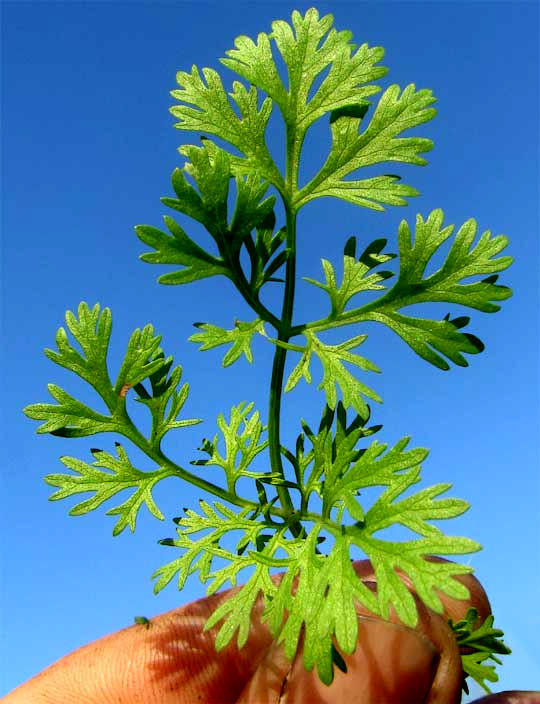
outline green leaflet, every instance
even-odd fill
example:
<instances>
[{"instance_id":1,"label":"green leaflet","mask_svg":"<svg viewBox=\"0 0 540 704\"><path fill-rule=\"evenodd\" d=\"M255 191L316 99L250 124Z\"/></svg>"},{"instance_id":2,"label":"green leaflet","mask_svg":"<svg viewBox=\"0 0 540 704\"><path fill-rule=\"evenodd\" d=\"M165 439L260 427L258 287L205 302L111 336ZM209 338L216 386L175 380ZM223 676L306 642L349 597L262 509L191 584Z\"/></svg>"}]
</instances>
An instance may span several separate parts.
<instances>
[{"instance_id":1,"label":"green leaflet","mask_svg":"<svg viewBox=\"0 0 540 704\"><path fill-rule=\"evenodd\" d=\"M331 300L331 312L329 317L332 318L342 313L350 299L360 292L374 290L383 290L387 288L380 283L393 276L392 272L384 271L369 273L372 269L395 258L395 254L381 254L386 242L385 238L376 240L367 247L356 261L355 255L357 238L353 237L348 240L344 250L343 276L342 283L338 286L333 265L327 259L321 259L326 280L324 284L313 279L304 276L304 280L326 291Z\"/></svg>"},{"instance_id":2,"label":"green leaflet","mask_svg":"<svg viewBox=\"0 0 540 704\"><path fill-rule=\"evenodd\" d=\"M326 284L310 281L328 292L332 305L331 316L308 326L315 330L324 330L335 326L370 321L382 323L399 335L417 354L435 366L447 370L449 365L445 358L461 367L469 365L463 354L477 354L484 349L483 343L472 334L459 332L471 320L465 316L450 320L449 315L440 321L412 317L397 311L407 306L427 302L455 303L487 312L496 312L501 307L492 302L506 299L511 296L511 289L496 284L497 274L511 265L512 258L507 256L495 258L507 245L507 238L501 235L492 238L489 230L483 233L475 246L476 223L472 219L463 224L456 235L445 261L439 270L424 278L426 267L439 248L451 235L454 226L442 227L444 214L441 210L433 210L425 221L421 215L417 216L414 244L407 222L403 220L399 228L400 271L395 285L378 299L360 308L343 312L343 307L353 294L361 289L361 281L352 286L345 279L338 289L331 265L326 266L327 278ZM462 284L461 279L477 276L488 276L477 282ZM359 266L352 262L346 262L350 269Z\"/></svg>"},{"instance_id":3,"label":"green leaflet","mask_svg":"<svg viewBox=\"0 0 540 704\"><path fill-rule=\"evenodd\" d=\"M388 69L375 65L385 55L381 47L370 48L365 43L354 52L355 46L351 41L353 35L347 31L338 32L332 28L333 21L332 14L320 18L316 8L310 8L303 18L297 10L292 12L292 27L285 21L273 21L271 36L260 32L256 43L244 35L235 40L235 49L226 52L228 58L220 60L223 64L266 92L278 106L286 121L304 135L310 125L325 114L342 107L358 103L362 99L379 91L380 87L366 84L385 75ZM289 91L283 85L272 57L270 40L273 40L287 67L289 83ZM311 99L307 100L312 85L318 75L328 67L330 71Z\"/></svg>"},{"instance_id":4,"label":"green leaflet","mask_svg":"<svg viewBox=\"0 0 540 704\"><path fill-rule=\"evenodd\" d=\"M380 372L379 368L368 360L348 351L359 345L366 339L367 335L361 335L335 346L322 343L312 332L308 331L304 333L307 344L300 360L289 376L285 388L285 392L292 390L303 376L307 383L311 383L311 376L309 368L313 353L318 357L323 367L323 378L318 388L324 390L327 404L330 408L335 408L337 401L337 388L341 389L343 404L347 409L351 405L361 414L365 414L367 410L367 405L361 396L365 396L380 403L381 398L371 389L359 381L343 366L343 361L352 364L364 370Z\"/></svg>"},{"instance_id":5,"label":"green leaflet","mask_svg":"<svg viewBox=\"0 0 540 704\"><path fill-rule=\"evenodd\" d=\"M233 406L231 410L230 422L228 424L222 413L218 417L218 425L222 433L225 446L225 456L221 455L218 449L218 435L216 434L212 442L204 440L203 445L200 449L209 455L209 459L197 460L191 464L206 466L210 465L219 466L224 470L229 491L234 492L236 483L240 476L246 476L254 478L261 478L269 475L267 473L248 471L248 468L256 457L268 446L268 441L259 442L262 434L265 429L260 421L259 411L255 411L249 418L254 404L242 402L237 406Z\"/></svg>"},{"instance_id":6,"label":"green leaflet","mask_svg":"<svg viewBox=\"0 0 540 704\"><path fill-rule=\"evenodd\" d=\"M205 251L189 238L181 227L167 216L164 220L173 237L151 226L142 225L135 227L138 237L145 243L157 250L140 256L143 261L162 264L180 264L187 268L160 277L159 282L166 284L182 284L215 275L222 274L233 280L240 275L239 251L253 229L264 227L273 211L275 196L263 199L269 185L258 172L236 176L236 205L229 224L228 207L229 186L232 174L231 155L208 140L204 140L202 148L187 144L181 151L189 160L182 169L175 169L172 176L172 184L177 198L161 198L164 204L198 221L205 227L216 243L220 256L215 256ZM193 187L186 177L184 172L194 180L197 190Z\"/></svg>"},{"instance_id":7,"label":"green leaflet","mask_svg":"<svg viewBox=\"0 0 540 704\"><path fill-rule=\"evenodd\" d=\"M135 230L140 240L157 251L140 255L140 259L145 262L163 264L180 264L186 268L172 273L161 275L157 280L163 284L176 284L187 283L212 276L219 275L230 276L230 271L222 258L213 256L203 250L187 236L181 227L170 217L164 215L164 220L173 237L155 227L144 225L137 226Z\"/></svg>"},{"instance_id":8,"label":"green leaflet","mask_svg":"<svg viewBox=\"0 0 540 704\"><path fill-rule=\"evenodd\" d=\"M268 594L276 590L268 573L268 568L261 564L257 564L254 573L240 591L234 597L223 602L212 614L204 626L204 630L208 630L218 623L221 619L225 619L217 634L215 641L215 647L218 652L228 644L238 631L237 642L239 648L243 647L246 643L251 625L250 614L261 591Z\"/></svg>"},{"instance_id":9,"label":"green leaflet","mask_svg":"<svg viewBox=\"0 0 540 704\"><path fill-rule=\"evenodd\" d=\"M48 384L49 393L59 403L55 404L38 403L29 405L23 409L26 416L33 419L46 421L37 429L37 433L49 433L65 437L82 437L103 432L119 432L122 425L122 419L106 416L94 411L73 397L61 388L54 384Z\"/></svg>"},{"instance_id":10,"label":"green leaflet","mask_svg":"<svg viewBox=\"0 0 540 704\"><path fill-rule=\"evenodd\" d=\"M151 411L153 423L150 444L153 449L159 449L159 443L166 432L170 429L201 422L197 419L178 421L177 417L187 398L188 386L184 385L179 392L175 390L180 381L181 367L175 369L170 378L166 378L172 362L172 358L165 359L159 345L161 337L155 336L153 326L148 324L142 330L136 329L131 335L123 361L114 386L110 380L107 367L107 354L112 325L111 311L106 307L101 313L98 303L90 310L87 304L83 302L78 306L79 320L68 310L66 314L66 324L84 352L84 357L70 344L64 328L60 328L56 337L58 352L47 349L45 353L53 361L78 375L90 384L102 398L110 412L108 416L93 410L54 384L49 384L48 389L58 404L37 403L27 406L23 412L30 418L46 421L37 431L41 433L47 432L68 437L80 437L105 432L116 432L134 440L137 433L126 411L126 395L131 388L135 387L139 394L138 400L146 404ZM152 397L141 384L145 379L149 379L152 387Z\"/></svg>"},{"instance_id":11,"label":"green leaflet","mask_svg":"<svg viewBox=\"0 0 540 704\"><path fill-rule=\"evenodd\" d=\"M173 360L172 355L165 359L163 351L158 347L153 356L152 361L161 362L154 372L148 376L151 390L151 395L142 383L135 384L134 388L138 395L135 400L149 408L152 418L152 428L149 440L151 448L159 452L162 438L172 429L194 425L200 423L201 419L177 419L187 399L190 386L186 383L179 387L182 375L182 369L179 365L170 372Z\"/></svg>"},{"instance_id":12,"label":"green leaflet","mask_svg":"<svg viewBox=\"0 0 540 704\"><path fill-rule=\"evenodd\" d=\"M433 143L429 139L414 137L396 138L405 130L419 125L433 118L437 112L429 107L435 100L430 90L416 91L414 84L409 84L400 95L400 86L392 85L382 95L370 123L362 133L357 134L363 116L342 114L331 123L332 147L327 159L321 170L297 195L296 202L298 208L317 197L332 196L375 210L384 210L381 203L393 205L407 205L406 197L418 195L417 189L397 183L400 179L394 174L360 180L346 181L345 177L360 168L391 161L421 165L428 162L418 154L431 150Z\"/></svg>"},{"instance_id":13,"label":"green leaflet","mask_svg":"<svg viewBox=\"0 0 540 704\"><path fill-rule=\"evenodd\" d=\"M201 582L212 580L207 590L208 594L214 593L228 581L234 586L239 571L253 564L251 557L238 554L238 550L251 542L255 543L258 536L265 526L263 522L247 518L248 509L242 510L238 515L217 501L213 506L204 501L200 501L201 515L192 510L186 510L183 518L174 519L178 526L176 539L164 539L162 544L180 548L184 551L180 558L174 560L155 571L152 577L157 579L154 589L155 594L160 591L177 575L179 589L181 589L190 574L199 571ZM231 552L228 548L219 546L219 541L233 531L240 531L244 534L237 544L237 551ZM213 558L229 561L230 564L211 571ZM209 531L203 536L192 540L189 536L202 531Z\"/></svg>"},{"instance_id":14,"label":"green leaflet","mask_svg":"<svg viewBox=\"0 0 540 704\"><path fill-rule=\"evenodd\" d=\"M86 303L81 302L78 307L78 319L71 311L67 311L65 316L67 328L81 348L83 355L70 344L66 331L62 326L58 330L56 336L58 352L49 349L45 349L45 355L52 361L61 366L74 372L95 388L107 388L111 387L106 361L112 326L112 317L111 312L107 307L100 312L99 304L94 305L91 310Z\"/></svg>"},{"instance_id":15,"label":"green leaflet","mask_svg":"<svg viewBox=\"0 0 540 704\"><path fill-rule=\"evenodd\" d=\"M230 102L219 75L215 70L208 68L202 69L203 79L197 67L193 66L191 74L180 71L175 76L180 89L171 91L171 95L186 105L173 106L169 111L180 120L175 126L180 129L197 131L212 134L225 140L244 154L246 159L232 158L231 167L235 173L250 173L257 169L261 178L266 179L279 189L283 187L283 179L271 157L265 142L265 131L272 109L272 102L270 98L265 98L259 111L257 107L258 101L258 93L254 84L248 91L244 85L236 81L231 96L241 115L240 120Z\"/></svg>"},{"instance_id":16,"label":"green leaflet","mask_svg":"<svg viewBox=\"0 0 540 704\"><path fill-rule=\"evenodd\" d=\"M508 239L502 235L491 237L491 231L484 231L477 243L473 246L478 224L472 218L466 221L457 232L444 263L438 271L424 279L425 267L439 248L452 234L454 225L443 227L444 212L438 209L431 212L425 222L421 215L417 215L414 242L411 241L411 234L407 221L401 221L398 237L400 260L400 270L397 282L378 303L386 306L395 301L399 301L400 307L426 301L436 301L462 304L486 312L497 312L501 307L491 302L509 298L512 292L505 286L496 285L492 275L509 267L513 260L508 256L494 258L508 245ZM489 277L476 283L462 284L461 280L477 275Z\"/></svg>"},{"instance_id":17,"label":"green leaflet","mask_svg":"<svg viewBox=\"0 0 540 704\"><path fill-rule=\"evenodd\" d=\"M467 366L467 362L462 353L476 354L483 349L482 343L474 336L458 332L457 328L463 326L447 320L441 322L418 319L399 314L397 310L409 305L430 301L456 303L487 312L494 312L500 309L492 300L504 300L511 296L511 291L506 286L495 285L494 273L506 269L512 262L511 257L494 258L507 244L507 238L500 235L491 239L489 231L484 232L475 246L471 248L476 232L476 223L472 219L463 224L456 235L449 253L442 267L432 275L424 278L426 266L439 247L449 238L453 230L453 225L442 229L443 215L442 210L434 210L425 221L417 215L414 245L412 245L409 228L406 222L402 221L399 230L400 270L397 282L383 297L370 306L361 318L383 323L400 335L409 346L423 358L442 369L450 368L441 354L458 365ZM461 280L471 276L488 274L487 278L475 283L461 284ZM466 324L469 318L457 319Z\"/></svg>"},{"instance_id":18,"label":"green leaflet","mask_svg":"<svg viewBox=\"0 0 540 704\"><path fill-rule=\"evenodd\" d=\"M503 631L493 628L494 617L490 614L481 625L475 628L478 618L478 611L471 607L466 614L466 618L453 624L450 618L449 625L453 629L461 651L462 664L464 673L463 686L464 691L468 693L467 677L472 677L489 695L490 691L484 680L492 682L498 681L498 676L495 671L495 665L487 664L486 660L491 660L497 664L501 664L500 660L496 655L506 655L512 653L502 640Z\"/></svg>"},{"instance_id":19,"label":"green leaflet","mask_svg":"<svg viewBox=\"0 0 540 704\"><path fill-rule=\"evenodd\" d=\"M45 477L45 481L52 486L59 487L58 491L51 495L50 500L64 499L82 493L95 492L93 496L75 505L70 511L70 515L82 515L95 509L116 494L128 488L136 489L129 499L107 511L107 515L120 515L112 533L117 536L128 526L134 532L139 509L144 504L157 519L164 520L164 516L154 502L151 491L159 481L173 474L170 470L162 468L155 471L147 472L136 469L131 463L123 447L116 442L117 457L101 450L93 449L92 453L97 460L91 465L72 457L61 457L62 464L78 474L50 474ZM102 468L109 471L103 471L96 468Z\"/></svg>"},{"instance_id":20,"label":"green leaflet","mask_svg":"<svg viewBox=\"0 0 540 704\"><path fill-rule=\"evenodd\" d=\"M211 324L205 323L196 323L195 326L205 331L190 336L189 340L201 344L200 350L207 350L225 344L232 343L232 346L225 355L222 361L222 366L225 367L230 365L239 359L243 353L249 363L253 363L253 357L251 349L251 342L253 335L258 332L264 334L264 328L263 323L259 318L252 322L247 322L235 321L235 327L231 330L227 330Z\"/></svg>"}]
</instances>

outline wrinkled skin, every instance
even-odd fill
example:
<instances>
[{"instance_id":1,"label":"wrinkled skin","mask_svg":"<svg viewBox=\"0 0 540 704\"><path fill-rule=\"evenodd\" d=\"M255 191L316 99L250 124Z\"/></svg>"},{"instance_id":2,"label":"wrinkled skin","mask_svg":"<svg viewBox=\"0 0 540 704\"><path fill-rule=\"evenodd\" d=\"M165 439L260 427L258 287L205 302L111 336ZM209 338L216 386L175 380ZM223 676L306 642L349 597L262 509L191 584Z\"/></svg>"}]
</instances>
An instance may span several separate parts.
<instances>
[{"instance_id":1,"label":"wrinkled skin","mask_svg":"<svg viewBox=\"0 0 540 704\"><path fill-rule=\"evenodd\" d=\"M360 606L357 610L359 621L359 642L354 654L344 657L348 670L347 675L335 668L334 682L328 687L320 683L315 672L307 673L303 668L301 647L293 663L286 659L281 646L276 646L266 626L260 623L261 602L254 609L251 632L245 647L239 651L233 642L217 656L213 645L216 629L203 634L202 627L213 610L234 591L230 590L194 602L151 619L151 626L134 625L89 644L63 658L3 698L5 704L220 704L425 704L456 704L460 703L462 673L457 645L446 619L460 620L471 606L476 607L482 620L490 613L489 601L480 583L469 574L459 578L470 590L470 600L457 601L440 594L446 612L440 616L424 606L414 593L420 616L418 626L414 630L401 625L395 616L390 622L382 621ZM540 704L540 692L504 692L479 699L476 704ZM355 562L356 573L374 590L375 581L369 561Z\"/></svg>"}]
</instances>

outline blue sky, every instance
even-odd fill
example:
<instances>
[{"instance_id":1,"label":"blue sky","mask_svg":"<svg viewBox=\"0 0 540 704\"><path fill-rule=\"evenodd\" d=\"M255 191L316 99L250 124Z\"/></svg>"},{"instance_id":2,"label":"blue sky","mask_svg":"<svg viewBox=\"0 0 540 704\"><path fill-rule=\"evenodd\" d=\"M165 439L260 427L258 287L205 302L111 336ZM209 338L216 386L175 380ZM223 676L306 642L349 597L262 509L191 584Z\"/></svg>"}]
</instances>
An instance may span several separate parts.
<instances>
[{"instance_id":1,"label":"blue sky","mask_svg":"<svg viewBox=\"0 0 540 704\"><path fill-rule=\"evenodd\" d=\"M180 595L173 585L154 597L150 574L174 556L156 540L173 535L172 519L185 506L196 507L197 491L170 478L154 494L168 521L161 523L142 511L136 531L111 538L114 519L102 509L81 518L66 515L73 501L51 503L43 475L63 470L58 458L66 454L90 461L89 447L113 448L113 436L69 440L34 434L36 425L20 412L29 403L49 400L45 385L51 380L90 401L82 383L44 358L67 309L75 310L80 300L111 307L114 320L110 367L116 370L131 330L151 322L163 337L162 347L182 365L191 390L184 415L204 418L206 424L176 431L166 448L181 465L196 457L202 435L213 436L216 416L242 400L253 401L265 413L271 354L265 341L255 344L253 367L244 360L221 370L221 349L201 353L187 340L195 320L230 326L235 317L250 319L248 310L228 282L219 277L181 287L158 286L155 278L166 270L137 260L146 247L134 236L134 224L161 225L166 210L158 198L171 194L170 173L182 162L176 147L196 140L193 135L175 130L169 108L177 70L190 70L192 65L216 67L230 84L233 76L217 62L240 33L253 37L296 8L305 11L312 3L256 2L74 2L3 2L3 306L4 400L1 534L3 538L1 672L0 696L64 654L111 631L130 625L137 614L154 615L204 595L204 588L194 577ZM299 222L299 276L321 277L321 256L338 264L345 240L354 233L365 244L384 235L393 247L399 222L441 207L449 224L475 217L480 229L509 235L514 264L501 278L516 291L495 316L472 311L469 330L485 341L485 353L470 358L470 367L443 372L427 364L391 333L371 327L362 352L384 371L372 381L385 403L373 409L373 421L384 425L378 439L391 443L411 434L411 445L431 448L423 469L423 486L452 481L452 495L468 499L472 509L444 530L479 540L485 550L468 558L488 591L496 618L514 652L501 669L498 689L540 689L537 600L540 584L538 346L538 5L520 2L327 2L317 5L321 13L333 12L338 29L352 29L356 42L386 47L384 65L391 69L380 85L413 83L434 90L439 114L415 132L435 140L428 167L391 166L422 193L407 206L380 213L324 198L303 209ZM293 443L301 418L317 423L322 395L303 383L284 399L284 440ZM296 320L321 317L326 309L323 293L302 282L298 284ZM319 163L329 139L326 127L306 140L306 173ZM428 311L438 317L464 309L434 306ZM279 124L273 118L269 142L279 145ZM152 468L133 453L141 468ZM133 413L145 425L140 408Z\"/></svg>"}]
</instances>

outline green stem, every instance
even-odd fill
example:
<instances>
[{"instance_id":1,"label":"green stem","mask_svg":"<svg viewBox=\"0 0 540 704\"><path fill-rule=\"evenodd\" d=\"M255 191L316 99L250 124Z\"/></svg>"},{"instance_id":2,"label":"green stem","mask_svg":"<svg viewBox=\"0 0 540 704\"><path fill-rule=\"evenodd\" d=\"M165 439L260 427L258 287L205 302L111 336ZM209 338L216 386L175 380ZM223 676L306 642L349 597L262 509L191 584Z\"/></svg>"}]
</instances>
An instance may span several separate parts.
<instances>
[{"instance_id":1,"label":"green stem","mask_svg":"<svg viewBox=\"0 0 540 704\"><path fill-rule=\"evenodd\" d=\"M326 330L343 326L353 323L372 321L370 314L377 307L378 301L376 301L372 304L369 304L361 308L350 310L334 318L329 317L315 321L294 326L290 328L289 337L293 337L301 334L307 330L317 331L318 330Z\"/></svg>"},{"instance_id":2,"label":"green stem","mask_svg":"<svg viewBox=\"0 0 540 704\"><path fill-rule=\"evenodd\" d=\"M219 247L221 255L228 265L234 276L233 283L249 306L260 316L262 320L269 323L275 327L278 332L281 328L281 321L270 311L262 304L257 295L253 293L253 290L246 278L242 269L239 263L238 256L232 256L225 246Z\"/></svg>"},{"instance_id":3,"label":"green stem","mask_svg":"<svg viewBox=\"0 0 540 704\"><path fill-rule=\"evenodd\" d=\"M281 401L285 361L287 350L281 346L277 346L275 351L272 371L270 391L268 423L269 451L272 471L284 478L284 471L281 458L280 425ZM296 215L285 203L287 223L287 246L289 253L286 265L286 280L281 322L282 328L278 334L278 340L287 343L290 336L282 331L290 329L294 301L296 252ZM282 506L288 513L292 513L294 509L287 487L277 486L277 490Z\"/></svg>"},{"instance_id":4,"label":"green stem","mask_svg":"<svg viewBox=\"0 0 540 704\"><path fill-rule=\"evenodd\" d=\"M283 200L286 215L287 249L285 288L281 320L281 326L278 330L278 340L284 343L289 341L293 313L296 275L296 226L297 210L292 204L297 188L301 142L296 134L295 126L287 124L287 129L286 195ZM284 478L280 437L281 402L285 362L287 351L284 347L277 346L274 356L271 380L269 406L268 424L269 452L272 471ZM286 486L277 486L277 491L282 507L291 515L294 511L294 506ZM290 529L294 536L302 535L303 529L299 520L291 523Z\"/></svg>"}]
</instances>

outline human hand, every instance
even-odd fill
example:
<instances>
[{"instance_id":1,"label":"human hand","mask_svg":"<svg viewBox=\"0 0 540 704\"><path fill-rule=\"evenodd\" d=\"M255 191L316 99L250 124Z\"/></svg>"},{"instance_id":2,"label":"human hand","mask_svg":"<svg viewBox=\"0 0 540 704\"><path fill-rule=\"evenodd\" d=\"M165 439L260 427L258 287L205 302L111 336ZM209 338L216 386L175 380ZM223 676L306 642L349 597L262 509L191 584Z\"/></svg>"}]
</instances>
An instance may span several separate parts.
<instances>
[{"instance_id":1,"label":"human hand","mask_svg":"<svg viewBox=\"0 0 540 704\"><path fill-rule=\"evenodd\" d=\"M346 675L336 668L333 683L328 687L320 682L315 672L305 672L300 648L292 665L286 658L281 647L275 644L266 626L260 623L261 603L253 610L251 631L246 646L239 651L233 642L217 655L214 646L215 629L202 633L203 625L217 606L234 591L230 590L191 603L151 619L150 625L134 625L91 643L68 655L10 693L2 701L6 704L108 704L256 704L334 704L340 702L368 704L457 704L461 697L462 670L458 646L446 619L460 620L473 605L483 621L490 612L489 600L479 582L469 574L459 578L470 590L469 601L457 601L440 594L446 612L440 616L429 609L415 596L419 613L419 623L415 630L402 626L395 618L393 622L383 621L359 606L359 641L354 654L344 657L348 671ZM540 692L506 692L483 698L474 704L540 704ZM369 561L355 562L356 573L369 586L375 589L375 579Z\"/></svg>"}]
</instances>

